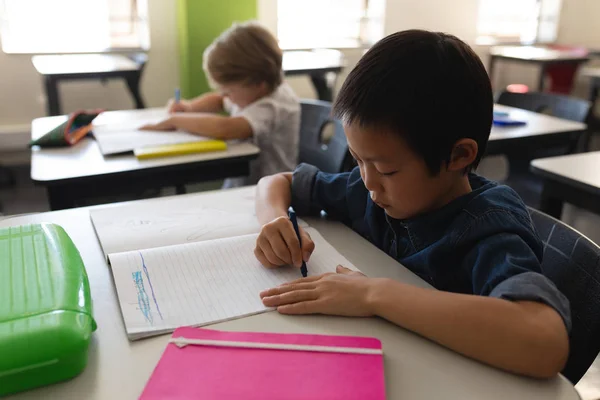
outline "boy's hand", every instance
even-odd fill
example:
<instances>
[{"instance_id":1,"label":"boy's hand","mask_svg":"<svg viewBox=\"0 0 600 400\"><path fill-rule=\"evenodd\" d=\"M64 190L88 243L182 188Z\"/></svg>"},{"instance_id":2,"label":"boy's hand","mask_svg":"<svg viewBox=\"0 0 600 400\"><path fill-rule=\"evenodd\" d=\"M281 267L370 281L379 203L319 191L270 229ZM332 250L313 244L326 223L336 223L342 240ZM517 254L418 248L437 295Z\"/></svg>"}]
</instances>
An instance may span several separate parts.
<instances>
[{"instance_id":1,"label":"boy's hand","mask_svg":"<svg viewBox=\"0 0 600 400\"><path fill-rule=\"evenodd\" d=\"M281 314L322 314L346 316L358 316L365 317L374 315L370 305L370 299L376 280L367 277L360 272L352 271L338 264L335 274L331 273L312 277L304 278L261 292L260 296L265 306L270 307L276 307Z\"/></svg>"},{"instance_id":2,"label":"boy's hand","mask_svg":"<svg viewBox=\"0 0 600 400\"><path fill-rule=\"evenodd\" d=\"M302 249L291 221L286 217L282 216L264 225L257 239L256 246L254 252L256 257L265 267L272 268L285 265L293 265L300 268L303 261L307 263L315 247L314 243L306 231L301 227L298 228L302 239Z\"/></svg>"},{"instance_id":3,"label":"boy's hand","mask_svg":"<svg viewBox=\"0 0 600 400\"><path fill-rule=\"evenodd\" d=\"M188 112L189 110L190 112L188 103L184 100L179 100L181 101L177 102L173 99L170 99L167 104L167 109L169 113L184 112Z\"/></svg>"},{"instance_id":4,"label":"boy's hand","mask_svg":"<svg viewBox=\"0 0 600 400\"><path fill-rule=\"evenodd\" d=\"M171 131L176 130L176 128L174 124L169 120L171 119L167 119L158 123L152 124L147 124L139 128L139 130L144 130L163 131Z\"/></svg>"}]
</instances>

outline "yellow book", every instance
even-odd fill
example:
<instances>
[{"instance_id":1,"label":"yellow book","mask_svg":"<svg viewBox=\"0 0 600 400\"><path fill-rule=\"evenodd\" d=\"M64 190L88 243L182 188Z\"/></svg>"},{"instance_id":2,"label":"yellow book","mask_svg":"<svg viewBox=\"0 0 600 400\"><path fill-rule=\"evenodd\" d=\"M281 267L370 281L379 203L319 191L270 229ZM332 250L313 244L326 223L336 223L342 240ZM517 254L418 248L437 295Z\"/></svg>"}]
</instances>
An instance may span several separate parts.
<instances>
[{"instance_id":1,"label":"yellow book","mask_svg":"<svg viewBox=\"0 0 600 400\"><path fill-rule=\"evenodd\" d=\"M207 140L205 141L200 141L196 142L146 147L135 149L134 153L137 159L146 159L164 157L190 154L208 152L224 151L228 148L226 142L218 140Z\"/></svg>"}]
</instances>

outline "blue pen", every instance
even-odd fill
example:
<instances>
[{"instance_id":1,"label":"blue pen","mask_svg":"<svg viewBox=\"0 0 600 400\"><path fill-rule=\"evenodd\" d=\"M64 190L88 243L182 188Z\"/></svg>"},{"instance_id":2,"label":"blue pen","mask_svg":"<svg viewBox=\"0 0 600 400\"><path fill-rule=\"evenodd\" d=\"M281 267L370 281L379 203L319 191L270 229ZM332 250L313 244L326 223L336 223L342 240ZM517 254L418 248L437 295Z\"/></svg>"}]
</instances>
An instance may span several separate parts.
<instances>
[{"instance_id":1,"label":"blue pen","mask_svg":"<svg viewBox=\"0 0 600 400\"><path fill-rule=\"evenodd\" d=\"M175 90L175 103L179 103L180 101L180 90L181 89L177 88Z\"/></svg>"},{"instance_id":2,"label":"blue pen","mask_svg":"<svg viewBox=\"0 0 600 400\"><path fill-rule=\"evenodd\" d=\"M297 236L300 244L300 248L302 248L302 243L297 220L296 214L292 207L291 206L288 210L288 214L290 221L291 221ZM306 264L303 259L301 269L301 273L303 277L307 277L307 268Z\"/></svg>"}]
</instances>

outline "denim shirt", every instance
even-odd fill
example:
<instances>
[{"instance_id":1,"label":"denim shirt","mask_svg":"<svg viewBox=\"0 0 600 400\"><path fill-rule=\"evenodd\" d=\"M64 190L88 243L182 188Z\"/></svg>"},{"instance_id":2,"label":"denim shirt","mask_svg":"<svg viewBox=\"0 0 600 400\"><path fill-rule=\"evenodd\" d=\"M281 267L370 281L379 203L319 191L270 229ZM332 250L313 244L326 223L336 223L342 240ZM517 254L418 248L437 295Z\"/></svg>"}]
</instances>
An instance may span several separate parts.
<instances>
[{"instance_id":1,"label":"denim shirt","mask_svg":"<svg viewBox=\"0 0 600 400\"><path fill-rule=\"evenodd\" d=\"M393 219L371 200L369 192L362 181L358 167L349 173L335 174L323 173L313 166L301 163L294 172L292 183L292 205L299 215L317 215L324 210L331 218L341 221L437 289L457 293L483 295L514 301L523 300L541 302L555 309L561 316L568 331L571 327L569 302L550 280L541 274L541 265L543 245L536 232L525 205L512 189L473 174L468 175L472 191L429 213L405 220Z\"/></svg>"}]
</instances>

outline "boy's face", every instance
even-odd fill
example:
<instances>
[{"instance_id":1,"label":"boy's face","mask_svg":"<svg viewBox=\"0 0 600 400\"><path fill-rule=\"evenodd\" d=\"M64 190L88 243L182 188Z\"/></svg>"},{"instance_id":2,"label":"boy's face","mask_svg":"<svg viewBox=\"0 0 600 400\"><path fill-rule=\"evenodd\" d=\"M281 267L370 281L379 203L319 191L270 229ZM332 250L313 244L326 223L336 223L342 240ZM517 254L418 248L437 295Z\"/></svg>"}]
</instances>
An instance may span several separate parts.
<instances>
[{"instance_id":1,"label":"boy's face","mask_svg":"<svg viewBox=\"0 0 600 400\"><path fill-rule=\"evenodd\" d=\"M465 175L458 171L449 171L443 168L437 176L432 176L423 158L416 154L399 135L375 128L367 128L361 127L356 124L344 125L351 153L359 165L362 179L366 187L370 192L372 200L392 218L405 219L439 208L453 199L463 194L466 190L470 191Z\"/></svg>"},{"instance_id":2,"label":"boy's face","mask_svg":"<svg viewBox=\"0 0 600 400\"><path fill-rule=\"evenodd\" d=\"M256 84L229 83L231 84L221 84L219 87L219 91L223 96L227 97L240 108L244 108L260 98L264 97L268 92L265 83Z\"/></svg>"}]
</instances>

